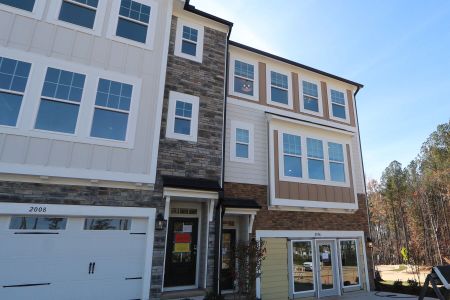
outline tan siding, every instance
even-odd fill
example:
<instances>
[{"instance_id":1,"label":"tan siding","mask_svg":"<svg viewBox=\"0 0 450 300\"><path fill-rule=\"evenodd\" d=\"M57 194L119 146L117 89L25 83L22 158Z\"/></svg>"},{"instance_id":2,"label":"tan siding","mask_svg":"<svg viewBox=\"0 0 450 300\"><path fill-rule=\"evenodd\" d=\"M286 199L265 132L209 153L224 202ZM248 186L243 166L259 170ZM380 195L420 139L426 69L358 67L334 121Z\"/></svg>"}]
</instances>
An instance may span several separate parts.
<instances>
[{"instance_id":1,"label":"tan siding","mask_svg":"<svg viewBox=\"0 0 450 300\"><path fill-rule=\"evenodd\" d=\"M321 82L321 89L322 99L323 115L325 119L329 120L330 118L329 119L330 113L329 115L328 97L328 91L326 82Z\"/></svg>"},{"instance_id":2,"label":"tan siding","mask_svg":"<svg viewBox=\"0 0 450 300\"><path fill-rule=\"evenodd\" d=\"M262 264L261 287L261 297L265 300L280 300L289 298L288 293L289 289L288 286L288 261L287 240L284 238L268 238L263 240L266 242L266 257Z\"/></svg>"},{"instance_id":3,"label":"tan siding","mask_svg":"<svg viewBox=\"0 0 450 300\"><path fill-rule=\"evenodd\" d=\"M259 76L259 100L260 104L262 104L267 105L267 101L266 82L266 64L261 62L258 64Z\"/></svg>"},{"instance_id":4,"label":"tan siding","mask_svg":"<svg viewBox=\"0 0 450 300\"><path fill-rule=\"evenodd\" d=\"M300 113L300 109L299 104L300 104L299 97L299 85L298 74L294 72L291 73L292 80L292 84L293 102L293 108L294 112L299 113Z\"/></svg>"},{"instance_id":5,"label":"tan siding","mask_svg":"<svg viewBox=\"0 0 450 300\"><path fill-rule=\"evenodd\" d=\"M349 112L350 122L351 126L355 126L356 122L355 124L354 106L353 95L351 91L349 90L347 90L347 96Z\"/></svg>"}]
</instances>

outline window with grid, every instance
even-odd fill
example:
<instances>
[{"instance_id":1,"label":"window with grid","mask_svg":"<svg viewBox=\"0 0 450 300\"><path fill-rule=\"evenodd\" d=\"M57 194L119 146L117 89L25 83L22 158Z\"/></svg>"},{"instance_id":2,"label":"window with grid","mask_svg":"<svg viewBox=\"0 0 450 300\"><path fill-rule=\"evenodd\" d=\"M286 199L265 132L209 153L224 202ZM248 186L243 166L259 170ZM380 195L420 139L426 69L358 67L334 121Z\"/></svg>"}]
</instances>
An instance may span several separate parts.
<instances>
[{"instance_id":1,"label":"window with grid","mask_svg":"<svg viewBox=\"0 0 450 300\"><path fill-rule=\"evenodd\" d=\"M302 177L301 149L301 140L300 136L289 134L283 133L283 150L284 176L297 177Z\"/></svg>"},{"instance_id":2,"label":"window with grid","mask_svg":"<svg viewBox=\"0 0 450 300\"><path fill-rule=\"evenodd\" d=\"M113 140L126 141L126 136L128 123L128 119L130 111L132 93L133 85L100 78L98 85L95 103L94 115L92 123L91 136L101 138Z\"/></svg>"},{"instance_id":3,"label":"window with grid","mask_svg":"<svg viewBox=\"0 0 450 300\"><path fill-rule=\"evenodd\" d=\"M303 106L305 110L307 110L315 112L319 112L319 104L318 91L318 87L316 84L306 81L302 81L303 93Z\"/></svg>"},{"instance_id":4,"label":"window with grid","mask_svg":"<svg viewBox=\"0 0 450 300\"><path fill-rule=\"evenodd\" d=\"M84 27L88 28L93 29L99 0L62 0L61 6L58 19L63 21Z\"/></svg>"},{"instance_id":5,"label":"window with grid","mask_svg":"<svg viewBox=\"0 0 450 300\"><path fill-rule=\"evenodd\" d=\"M234 91L240 93L252 96L254 95L254 66L251 64L245 63L239 60L235 60L234 65Z\"/></svg>"},{"instance_id":6,"label":"window with grid","mask_svg":"<svg viewBox=\"0 0 450 300\"><path fill-rule=\"evenodd\" d=\"M192 110L192 103L180 101L178 99L176 102L175 116L174 123L174 132L179 134L190 135L191 133Z\"/></svg>"},{"instance_id":7,"label":"window with grid","mask_svg":"<svg viewBox=\"0 0 450 300\"><path fill-rule=\"evenodd\" d=\"M32 12L35 4L35 0L0 0L0 4L3 4L27 11Z\"/></svg>"},{"instance_id":8,"label":"window with grid","mask_svg":"<svg viewBox=\"0 0 450 300\"><path fill-rule=\"evenodd\" d=\"M151 7L135 1L129 0L121 0L118 23L117 24L116 35L122 37L142 43L147 43L147 35L150 18Z\"/></svg>"},{"instance_id":9,"label":"window with grid","mask_svg":"<svg viewBox=\"0 0 450 300\"><path fill-rule=\"evenodd\" d=\"M325 180L324 167L323 141L311 138L306 138L307 146L308 170L308 175L310 179Z\"/></svg>"},{"instance_id":10,"label":"window with grid","mask_svg":"<svg viewBox=\"0 0 450 300\"><path fill-rule=\"evenodd\" d=\"M31 65L32 64L3 57L0 57L0 125L12 126L16 126L18 117L27 83L30 71Z\"/></svg>"},{"instance_id":11,"label":"window with grid","mask_svg":"<svg viewBox=\"0 0 450 300\"><path fill-rule=\"evenodd\" d=\"M346 106L344 93L342 92L331 89L330 94L331 92L332 112L333 116L339 118L346 119Z\"/></svg>"},{"instance_id":12,"label":"window with grid","mask_svg":"<svg viewBox=\"0 0 450 300\"><path fill-rule=\"evenodd\" d=\"M249 130L246 129L236 128L236 152L236 157L245 158L249 158Z\"/></svg>"},{"instance_id":13,"label":"window with grid","mask_svg":"<svg viewBox=\"0 0 450 300\"><path fill-rule=\"evenodd\" d=\"M86 75L48 67L41 95L41 100L35 124L35 128L50 131L73 134L75 131L85 80Z\"/></svg>"},{"instance_id":14,"label":"window with grid","mask_svg":"<svg viewBox=\"0 0 450 300\"><path fill-rule=\"evenodd\" d=\"M283 74L272 71L270 72L271 78L271 101L283 104L287 104L289 103L288 94L288 76Z\"/></svg>"},{"instance_id":15,"label":"window with grid","mask_svg":"<svg viewBox=\"0 0 450 300\"><path fill-rule=\"evenodd\" d=\"M329 160L330 176L332 181L342 182L346 182L345 173L344 158L343 145L341 144L336 143L328 142L328 150Z\"/></svg>"},{"instance_id":16,"label":"window with grid","mask_svg":"<svg viewBox=\"0 0 450 300\"><path fill-rule=\"evenodd\" d=\"M183 28L182 37L181 52L189 55L196 56L197 52L198 32L198 30L184 25Z\"/></svg>"}]
</instances>

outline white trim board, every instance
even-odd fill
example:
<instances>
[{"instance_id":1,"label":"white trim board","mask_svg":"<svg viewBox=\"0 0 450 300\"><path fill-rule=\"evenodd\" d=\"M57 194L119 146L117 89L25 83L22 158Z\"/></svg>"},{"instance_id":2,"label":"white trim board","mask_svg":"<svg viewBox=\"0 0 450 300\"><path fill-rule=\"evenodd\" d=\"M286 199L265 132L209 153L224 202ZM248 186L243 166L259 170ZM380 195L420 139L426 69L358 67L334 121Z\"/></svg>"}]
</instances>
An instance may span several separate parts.
<instances>
[{"instance_id":1,"label":"white trim board","mask_svg":"<svg viewBox=\"0 0 450 300\"><path fill-rule=\"evenodd\" d=\"M0 203L0 215L42 215L87 216L129 217L142 218L148 218L147 233L147 246L144 265L144 272L142 280L142 299L149 300L149 291L151 287L151 277L153 250L156 208L121 207L101 206L73 205L44 204L26 203ZM29 212L31 206L36 208L45 208L45 212L39 212L39 209L37 211Z\"/></svg>"}]
</instances>

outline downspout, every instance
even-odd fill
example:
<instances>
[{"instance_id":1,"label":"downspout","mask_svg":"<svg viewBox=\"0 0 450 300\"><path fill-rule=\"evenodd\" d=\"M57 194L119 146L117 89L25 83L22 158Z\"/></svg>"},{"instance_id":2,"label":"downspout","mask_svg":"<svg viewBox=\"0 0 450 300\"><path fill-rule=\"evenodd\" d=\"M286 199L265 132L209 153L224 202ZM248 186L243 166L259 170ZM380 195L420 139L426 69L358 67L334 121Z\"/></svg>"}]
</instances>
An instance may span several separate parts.
<instances>
[{"instance_id":1,"label":"downspout","mask_svg":"<svg viewBox=\"0 0 450 300\"><path fill-rule=\"evenodd\" d=\"M361 161L363 174L364 186L365 195L366 209L368 224L368 229L369 237L371 237L370 215L369 208L369 204L367 190L367 185L363 158L361 140L360 135L360 131L358 113L356 98L356 96L358 93L361 87L357 85L357 89L354 94L354 100L356 115L357 120L358 138L360 150ZM375 276L374 272L375 272L373 256L373 252L371 248L370 250L371 254L372 268L373 276Z\"/></svg>"}]
</instances>

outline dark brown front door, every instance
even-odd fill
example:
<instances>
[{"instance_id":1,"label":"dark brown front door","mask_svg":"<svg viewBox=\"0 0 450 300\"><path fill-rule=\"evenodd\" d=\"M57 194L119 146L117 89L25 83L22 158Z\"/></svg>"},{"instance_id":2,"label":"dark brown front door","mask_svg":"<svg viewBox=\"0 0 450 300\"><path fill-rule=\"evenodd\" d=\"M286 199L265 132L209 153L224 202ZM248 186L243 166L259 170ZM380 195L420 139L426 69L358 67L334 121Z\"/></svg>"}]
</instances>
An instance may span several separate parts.
<instances>
[{"instance_id":1,"label":"dark brown front door","mask_svg":"<svg viewBox=\"0 0 450 300\"><path fill-rule=\"evenodd\" d=\"M187 286L195 285L196 277L197 249L198 227L198 219L190 218L169 218L165 268L164 287Z\"/></svg>"},{"instance_id":2,"label":"dark brown front door","mask_svg":"<svg viewBox=\"0 0 450 300\"><path fill-rule=\"evenodd\" d=\"M222 257L221 280L221 289L226 290L233 289L233 273L235 269L235 261L234 256L236 236L236 229L224 229L222 236Z\"/></svg>"}]
</instances>

